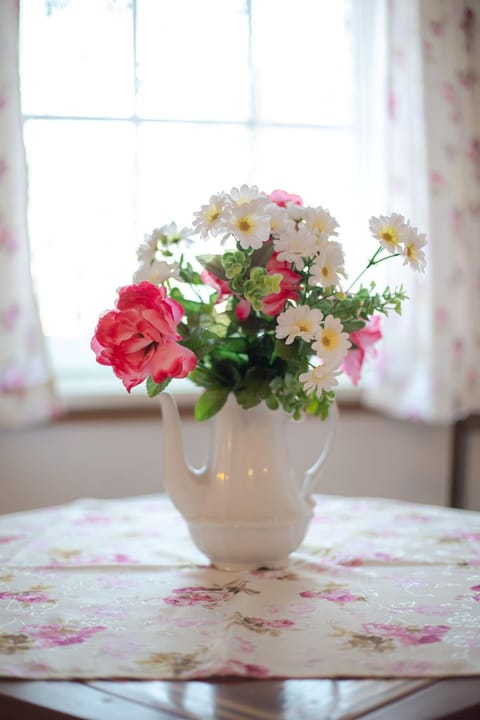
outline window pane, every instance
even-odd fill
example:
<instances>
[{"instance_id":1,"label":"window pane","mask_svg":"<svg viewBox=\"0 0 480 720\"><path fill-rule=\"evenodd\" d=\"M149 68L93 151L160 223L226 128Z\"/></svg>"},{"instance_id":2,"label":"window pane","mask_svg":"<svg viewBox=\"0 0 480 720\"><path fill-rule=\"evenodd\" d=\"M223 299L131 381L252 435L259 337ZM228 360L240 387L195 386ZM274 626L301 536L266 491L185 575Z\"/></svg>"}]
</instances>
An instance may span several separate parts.
<instances>
[{"instance_id":1,"label":"window pane","mask_svg":"<svg viewBox=\"0 0 480 720\"><path fill-rule=\"evenodd\" d=\"M53 363L64 378L67 368L77 375L81 366L110 379L111 371L96 364L88 345L100 312L113 306L118 286L130 283L136 264L135 251L144 234L164 223L192 224L193 214L213 193L246 183L255 184L267 192L277 187L302 195L306 203L328 207L343 228L342 240L360 240L356 234L358 185L353 128L352 32L347 23L351 0L181 0L21 0L20 64L23 110L26 115L61 116L58 120L28 119L25 125L30 197L29 220L34 275L44 329L54 348ZM135 102L135 74L138 94Z\"/></svg>"},{"instance_id":2,"label":"window pane","mask_svg":"<svg viewBox=\"0 0 480 720\"><path fill-rule=\"evenodd\" d=\"M107 123L64 121L28 121L25 126L25 137L29 161L30 210L29 217L33 272L38 291L43 327L47 335L73 336L80 334L90 337L100 312L111 306L117 286L130 282L135 262L133 235L134 129L126 122Z\"/></svg>"},{"instance_id":3,"label":"window pane","mask_svg":"<svg viewBox=\"0 0 480 720\"><path fill-rule=\"evenodd\" d=\"M268 191L277 187L302 196L305 204L315 206L321 206L329 210L339 223L342 233L341 240L348 245L351 240L352 251L358 243L359 217L361 210L359 206L358 179L356 169L355 138L352 132L344 130L296 129L271 128L257 130L255 154L256 161L255 176L261 188ZM347 271L353 272L352 267L357 258L349 256L347 248Z\"/></svg>"},{"instance_id":4,"label":"window pane","mask_svg":"<svg viewBox=\"0 0 480 720\"><path fill-rule=\"evenodd\" d=\"M134 93L133 32L131 2L125 0L21 0L21 65L23 110L24 114L96 116L127 116L132 114Z\"/></svg>"},{"instance_id":5,"label":"window pane","mask_svg":"<svg viewBox=\"0 0 480 720\"><path fill-rule=\"evenodd\" d=\"M336 130L325 131L314 129L276 128L262 129L257 130L256 159L256 175L264 186L270 187L275 184L291 192L303 195L306 204L330 206L330 210L334 214L342 209L353 194L354 168L354 151L352 134L348 131Z\"/></svg>"},{"instance_id":6,"label":"window pane","mask_svg":"<svg viewBox=\"0 0 480 720\"><path fill-rule=\"evenodd\" d=\"M155 227L173 221L182 226L191 226L194 212L214 193L248 181L251 177L249 131L243 127L229 126L147 123L140 126L139 135L139 187L138 191L139 211L143 233Z\"/></svg>"},{"instance_id":7,"label":"window pane","mask_svg":"<svg viewBox=\"0 0 480 720\"><path fill-rule=\"evenodd\" d=\"M168 3L155 0L138 0L137 41L139 88L138 109L140 116L172 119L223 120L244 121L250 116L250 103L248 49L248 19L245 0L176 0Z\"/></svg>"},{"instance_id":8,"label":"window pane","mask_svg":"<svg viewBox=\"0 0 480 720\"><path fill-rule=\"evenodd\" d=\"M256 81L256 102L258 119L265 122L273 122L330 125L350 124L352 120L353 104L353 78L351 42L351 35L346 29L349 2L341 0L327 1L297 0L293 3L286 0L252 0L253 57Z\"/></svg>"}]
</instances>

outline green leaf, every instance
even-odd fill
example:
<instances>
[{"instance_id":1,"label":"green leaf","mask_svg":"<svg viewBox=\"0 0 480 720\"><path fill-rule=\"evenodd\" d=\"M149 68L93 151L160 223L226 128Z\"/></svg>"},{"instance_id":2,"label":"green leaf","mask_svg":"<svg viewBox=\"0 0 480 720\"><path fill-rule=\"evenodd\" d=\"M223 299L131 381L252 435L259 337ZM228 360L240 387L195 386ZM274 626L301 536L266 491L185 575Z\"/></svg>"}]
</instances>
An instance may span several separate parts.
<instances>
[{"instance_id":1,"label":"green leaf","mask_svg":"<svg viewBox=\"0 0 480 720\"><path fill-rule=\"evenodd\" d=\"M216 343L220 342L220 338L210 331L202 327L198 327L193 330L189 336L184 339L183 345L194 352L198 359L201 359L213 349Z\"/></svg>"},{"instance_id":2,"label":"green leaf","mask_svg":"<svg viewBox=\"0 0 480 720\"><path fill-rule=\"evenodd\" d=\"M226 401L230 391L230 389L226 387L220 387L216 386L206 390L200 397L197 402L195 408L195 420L200 421L206 420L214 416L222 408Z\"/></svg>"},{"instance_id":3,"label":"green leaf","mask_svg":"<svg viewBox=\"0 0 480 720\"><path fill-rule=\"evenodd\" d=\"M237 385L242 381L242 368L238 358L233 359L231 358L219 358L215 357L214 368L215 366L215 373L217 377L217 384L228 387L231 389Z\"/></svg>"},{"instance_id":4,"label":"green leaf","mask_svg":"<svg viewBox=\"0 0 480 720\"><path fill-rule=\"evenodd\" d=\"M237 364L241 365L247 363L248 357L244 354L240 355L235 351L230 350L227 344L219 344L214 350L212 354L213 361L220 360L229 360Z\"/></svg>"},{"instance_id":5,"label":"green leaf","mask_svg":"<svg viewBox=\"0 0 480 720\"><path fill-rule=\"evenodd\" d=\"M320 400L316 394L312 394L314 395L309 396L308 404L307 404L305 409L307 414L316 415L319 413L321 405Z\"/></svg>"},{"instance_id":6,"label":"green leaf","mask_svg":"<svg viewBox=\"0 0 480 720\"><path fill-rule=\"evenodd\" d=\"M248 348L246 339L243 337L228 337L223 341L223 345L229 349L229 350L238 354L243 354L247 353Z\"/></svg>"},{"instance_id":7,"label":"green leaf","mask_svg":"<svg viewBox=\"0 0 480 720\"><path fill-rule=\"evenodd\" d=\"M252 266L258 266L265 267L266 263L270 258L273 253L273 244L271 241L267 241L258 249L254 250L250 257L250 261Z\"/></svg>"},{"instance_id":8,"label":"green leaf","mask_svg":"<svg viewBox=\"0 0 480 720\"><path fill-rule=\"evenodd\" d=\"M192 315L198 315L203 312L208 312L211 307L207 304L202 302L186 299L178 288L173 288L170 293L170 296L175 300L182 305L187 316Z\"/></svg>"},{"instance_id":9,"label":"green leaf","mask_svg":"<svg viewBox=\"0 0 480 720\"><path fill-rule=\"evenodd\" d=\"M188 265L179 268L179 275L181 279L185 282L190 284L197 285L203 284L199 273L192 268L190 264L186 264Z\"/></svg>"},{"instance_id":10,"label":"green leaf","mask_svg":"<svg viewBox=\"0 0 480 720\"><path fill-rule=\"evenodd\" d=\"M369 291L367 288L363 288L363 286L358 292L357 290L356 297L359 298L361 300L366 300L369 296Z\"/></svg>"},{"instance_id":11,"label":"green leaf","mask_svg":"<svg viewBox=\"0 0 480 720\"><path fill-rule=\"evenodd\" d=\"M189 373L188 378L197 385L205 388L218 387L219 381L218 377L211 371L207 368L198 365L195 369Z\"/></svg>"},{"instance_id":12,"label":"green leaf","mask_svg":"<svg viewBox=\"0 0 480 720\"><path fill-rule=\"evenodd\" d=\"M262 332L265 328L268 322L268 319L256 317L252 312L245 321L242 321L241 325L242 333L246 335L255 335L259 332Z\"/></svg>"},{"instance_id":13,"label":"green leaf","mask_svg":"<svg viewBox=\"0 0 480 720\"><path fill-rule=\"evenodd\" d=\"M323 421L328 417L330 405L335 401L335 393L331 391L323 391L320 398L315 395L309 396L308 403L305 408L306 412L311 415L320 416Z\"/></svg>"},{"instance_id":14,"label":"green leaf","mask_svg":"<svg viewBox=\"0 0 480 720\"><path fill-rule=\"evenodd\" d=\"M350 333L359 330L365 326L365 322L361 320L351 320L344 323L343 324L343 331L347 333Z\"/></svg>"},{"instance_id":15,"label":"green leaf","mask_svg":"<svg viewBox=\"0 0 480 720\"><path fill-rule=\"evenodd\" d=\"M267 407L272 410L277 410L279 407L279 402L275 396L271 394L265 400Z\"/></svg>"},{"instance_id":16,"label":"green leaf","mask_svg":"<svg viewBox=\"0 0 480 720\"><path fill-rule=\"evenodd\" d=\"M147 393L150 398L154 397L163 391L170 383L172 378L168 378L161 383L156 383L150 375L146 381L146 385Z\"/></svg>"},{"instance_id":17,"label":"green leaf","mask_svg":"<svg viewBox=\"0 0 480 720\"><path fill-rule=\"evenodd\" d=\"M293 360L297 357L298 353L298 343L292 343L287 345L284 341L277 340L275 344L275 353L281 358L287 361Z\"/></svg>"},{"instance_id":18,"label":"green leaf","mask_svg":"<svg viewBox=\"0 0 480 720\"><path fill-rule=\"evenodd\" d=\"M238 402L244 409L248 409L257 405L263 400L267 398L272 394L268 377L264 374L259 373L259 368L251 367L247 372L241 386L234 390L235 396Z\"/></svg>"},{"instance_id":19,"label":"green leaf","mask_svg":"<svg viewBox=\"0 0 480 720\"><path fill-rule=\"evenodd\" d=\"M228 318L226 314L222 315L216 313L214 317L208 316L200 316L200 321L203 327L209 330L213 334L220 339L224 339L227 334L228 328Z\"/></svg>"},{"instance_id":20,"label":"green leaf","mask_svg":"<svg viewBox=\"0 0 480 720\"><path fill-rule=\"evenodd\" d=\"M222 262L222 256L209 254L207 255L201 255L196 258L201 265L208 271L210 272L218 278L222 280L227 281L227 277Z\"/></svg>"}]
</instances>

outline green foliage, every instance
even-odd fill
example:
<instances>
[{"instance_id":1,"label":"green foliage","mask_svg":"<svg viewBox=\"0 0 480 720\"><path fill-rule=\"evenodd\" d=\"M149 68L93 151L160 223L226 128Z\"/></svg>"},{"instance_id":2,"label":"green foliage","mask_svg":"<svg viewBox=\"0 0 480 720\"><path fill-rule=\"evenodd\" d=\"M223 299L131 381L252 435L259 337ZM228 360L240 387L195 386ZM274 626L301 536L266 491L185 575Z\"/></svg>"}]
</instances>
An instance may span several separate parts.
<instances>
[{"instance_id":1,"label":"green foliage","mask_svg":"<svg viewBox=\"0 0 480 720\"><path fill-rule=\"evenodd\" d=\"M234 291L237 283L242 288L243 296L251 302L252 310L248 318L240 322L235 315L236 298L232 296L223 307L215 305L211 298L207 301L186 299L177 287L170 294L185 308L186 320L179 328L182 335L182 343L196 354L198 361L197 367L189 375L190 380L205 390L196 404L195 419L201 421L209 419L222 408L229 394L233 393L240 406L247 409L264 401L271 410L282 409L297 420L305 413L325 419L335 398L334 391L323 391L320 395L306 394L298 378L301 373L308 371L312 354L311 345L297 338L291 345L275 337L276 318L264 315L261 311L261 298L266 294L278 291L282 275L270 275L260 266L247 266L238 260L239 253L232 253L228 261L221 264L226 274L233 274L230 285ZM345 332L349 333L361 329L373 314L379 312L385 314L392 310L398 312L406 296L402 287L392 291L388 288L377 294L373 285L368 288L363 287L348 295L328 291L319 287L310 288L305 301L312 307L319 307L324 316L332 315L341 321ZM203 256L202 261L205 267L219 276L219 262L217 256ZM247 259L260 260L255 250ZM161 392L151 385L149 392Z\"/></svg>"},{"instance_id":2,"label":"green foliage","mask_svg":"<svg viewBox=\"0 0 480 720\"><path fill-rule=\"evenodd\" d=\"M268 368L256 367L253 366L248 368L241 382L234 391L235 396L240 406L246 409L256 406L262 401L270 397L271 393L269 381L269 377Z\"/></svg>"},{"instance_id":3,"label":"green foliage","mask_svg":"<svg viewBox=\"0 0 480 720\"><path fill-rule=\"evenodd\" d=\"M197 258L198 262L208 271L210 272L218 278L224 281L228 280L223 266L221 255L198 255Z\"/></svg>"},{"instance_id":4,"label":"green foliage","mask_svg":"<svg viewBox=\"0 0 480 720\"><path fill-rule=\"evenodd\" d=\"M147 393L150 398L154 397L160 393L165 390L171 381L171 378L168 378L161 383L157 383L153 380L151 376L149 376L146 381L146 385Z\"/></svg>"},{"instance_id":5,"label":"green foliage","mask_svg":"<svg viewBox=\"0 0 480 720\"><path fill-rule=\"evenodd\" d=\"M243 249L237 241L235 249L225 251L222 255L206 254L196 257L200 266L227 285L231 294L219 303L220 294L204 285L197 269L182 255L178 264L178 281L169 283L169 295L183 307L185 316L178 328L182 344L194 352L197 358L197 366L189 375L189 379L204 390L195 406L195 419L201 421L209 419L222 408L231 392L240 406L248 410L263 401L272 410L282 409L296 419L305 414L326 418L336 395L333 391L306 392L298 376L311 370L315 363L315 354L310 343L297 337L291 344L276 337L277 317L264 313L264 298L282 292L284 277L281 272L268 272L266 266L273 253L273 243L270 239L257 250ZM401 307L407 296L403 287L378 291L374 283L344 292L333 286L326 288L311 283L310 266L314 260L306 258L303 271L292 267L299 279L298 291L301 296L297 303L287 301L285 308L299 304L320 310L324 318L330 315L342 322L344 334L358 331L376 314L401 313ZM158 384L148 377L146 390L151 398L168 386L168 381ZM236 311L240 301L250 303L250 313L240 321ZM381 248L375 252L363 272L384 259Z\"/></svg>"},{"instance_id":6,"label":"green foliage","mask_svg":"<svg viewBox=\"0 0 480 720\"><path fill-rule=\"evenodd\" d=\"M256 266L251 269L249 277L243 284L243 295L252 305L254 310L258 312L262 311L262 299L269 294L280 292L280 283L283 277L279 274L270 274L263 268Z\"/></svg>"},{"instance_id":7,"label":"green foliage","mask_svg":"<svg viewBox=\"0 0 480 720\"><path fill-rule=\"evenodd\" d=\"M207 329L200 327L196 328L184 338L183 345L187 347L194 352L198 359L200 360L212 350L218 344L219 336Z\"/></svg>"},{"instance_id":8,"label":"green foliage","mask_svg":"<svg viewBox=\"0 0 480 720\"><path fill-rule=\"evenodd\" d=\"M271 410L281 409L297 420L304 414L326 418L335 395L336 376L350 369L345 362L350 346L362 348L362 334L352 338L373 318L377 318L367 340L374 343L381 336L377 322L379 315L399 314L407 297L404 287L378 289L374 282L360 286L363 275L378 264L399 256L416 270L425 270L424 236L398 213L370 219L370 232L379 242L362 270L345 290L340 283L345 276L344 258L335 220L323 207L296 207L299 198L280 191L269 196L254 187L243 186L215 195L194 215L193 228L179 229L174 221L146 235L137 255L141 265L134 277L145 278L145 288L138 288L138 307L125 308L127 323L111 340L118 350L116 361L124 363L124 352L131 364L133 383L146 376L152 363L162 362L167 348L171 359L179 358L169 370L176 377L183 377L193 365L187 377L203 390L195 409L196 420L207 420L221 409L230 393L241 407L250 408L264 401ZM214 241L219 251L194 257L188 250L196 233L199 243ZM158 384L149 376L145 384L149 397L155 397L168 386L170 379ZM161 292L147 285L161 285Z\"/></svg>"},{"instance_id":9,"label":"green foliage","mask_svg":"<svg viewBox=\"0 0 480 720\"><path fill-rule=\"evenodd\" d=\"M273 410L281 408L297 420L305 413L325 419L335 398L333 391L307 395L298 379L299 375L308 370L312 354L310 344L298 339L290 344L275 337L276 318L263 315L259 295L279 286L281 276L269 275L259 266L247 267L248 280L244 281L242 271L230 281L231 285L240 278L245 293L253 308L249 317L240 323L234 314L236 301L232 296L222 310L210 301L187 300L177 287L170 294L185 308L186 322L181 325L182 343L196 354L198 361L197 368L190 373L189 378L205 390L197 402L194 416L198 420L208 420L222 408L229 393L233 393L239 405L246 409L253 407L263 401ZM361 329L375 312L386 314L391 310L398 311L406 296L402 287L392 291L388 288L381 293L371 292L376 288L361 288L352 294L330 293L317 287L311 288L306 301L322 310L324 316L331 314L342 322L344 331L349 333ZM204 266L218 272L217 256L203 256ZM237 254L233 253L232 264L226 263L230 273ZM161 392L150 384L149 392Z\"/></svg>"},{"instance_id":10,"label":"green foliage","mask_svg":"<svg viewBox=\"0 0 480 720\"><path fill-rule=\"evenodd\" d=\"M201 395L196 404L194 414L197 421L207 420L214 416L219 410L221 410L226 401L230 391L225 387L213 387L208 389Z\"/></svg>"},{"instance_id":11,"label":"green foliage","mask_svg":"<svg viewBox=\"0 0 480 720\"><path fill-rule=\"evenodd\" d=\"M203 313L209 313L211 308L209 304L199 301L193 300L186 298L178 288L174 286L169 295L180 304L183 308L188 318L198 318Z\"/></svg>"},{"instance_id":12,"label":"green foliage","mask_svg":"<svg viewBox=\"0 0 480 720\"><path fill-rule=\"evenodd\" d=\"M243 251L237 251L235 252L226 252L222 257L221 261L227 278L232 279L241 274L250 266L250 259Z\"/></svg>"},{"instance_id":13,"label":"green foliage","mask_svg":"<svg viewBox=\"0 0 480 720\"><path fill-rule=\"evenodd\" d=\"M323 391L320 399L317 395L310 396L309 401L305 409L306 413L310 415L320 416L323 421L328 416L330 405L335 401L335 393L331 391Z\"/></svg>"}]
</instances>

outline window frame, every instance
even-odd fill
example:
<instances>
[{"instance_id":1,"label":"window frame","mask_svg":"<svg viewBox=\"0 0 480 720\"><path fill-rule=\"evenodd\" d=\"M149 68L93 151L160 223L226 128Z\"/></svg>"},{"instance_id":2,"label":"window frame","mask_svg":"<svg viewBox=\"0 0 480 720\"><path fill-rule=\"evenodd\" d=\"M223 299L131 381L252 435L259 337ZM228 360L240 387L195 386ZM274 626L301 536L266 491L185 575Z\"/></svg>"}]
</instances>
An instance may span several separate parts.
<instances>
[{"instance_id":1,"label":"window frame","mask_svg":"<svg viewBox=\"0 0 480 720\"><path fill-rule=\"evenodd\" d=\"M97 367L86 373L86 365L59 364L60 351L58 346L60 338L46 336L52 366L56 366L57 388L60 396L69 407L118 406L133 402L138 405L151 402L142 386L134 390L131 396L127 395L118 379L105 369ZM257 89L251 55L252 1L246 0L249 17L249 65L251 104L250 118L245 122L213 119L207 123L212 126L229 125L240 125L254 132L260 128L273 127L278 128L315 129L324 132L337 131L356 132L364 137L368 126L368 107L373 89L365 93L370 84L364 69L372 59L368 54L368 38L364 37L361 49L357 44L353 50L356 63L357 79L363 92L363 102L358 102L360 93L357 87L355 114L356 129L349 125L325 125L314 123L267 122L259 120L257 109ZM74 115L23 113L24 126L31 122L40 121L56 122L63 121L123 123L127 122L138 128L146 123L191 123L202 125L208 121L165 118L143 116L138 109L138 94L139 88L137 34L138 13L137 0L132 0L132 34L134 73L133 105L134 109L131 115L110 117L106 115ZM366 0L361 10L352 3L351 11L353 42L362 33L372 32L370 22L380 0ZM174 381L172 391L187 403L191 403L200 391L188 381ZM354 388L342 378L338 395L347 399L358 398L362 388ZM71 340L71 353L77 357L80 345L84 348L85 338L81 337ZM358 159L358 168L367 164L365 144ZM137 174L133 181L138 187L138 167L136 163L134 170Z\"/></svg>"}]
</instances>

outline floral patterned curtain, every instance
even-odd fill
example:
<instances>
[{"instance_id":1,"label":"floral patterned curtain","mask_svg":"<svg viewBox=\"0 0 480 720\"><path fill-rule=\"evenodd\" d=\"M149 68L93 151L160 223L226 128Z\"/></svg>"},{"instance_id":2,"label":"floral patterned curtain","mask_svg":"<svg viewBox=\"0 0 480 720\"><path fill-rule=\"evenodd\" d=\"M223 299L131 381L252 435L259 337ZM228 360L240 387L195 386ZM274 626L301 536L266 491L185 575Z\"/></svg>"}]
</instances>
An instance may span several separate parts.
<instances>
[{"instance_id":1,"label":"floral patterned curtain","mask_svg":"<svg viewBox=\"0 0 480 720\"><path fill-rule=\"evenodd\" d=\"M18 3L14 0L6 0L0 3L0 428L12 428L42 421L56 414L56 405L53 385L46 357L31 280L26 216L27 208L27 189L26 168L21 125L18 62Z\"/></svg>"},{"instance_id":2,"label":"floral patterned curtain","mask_svg":"<svg viewBox=\"0 0 480 720\"><path fill-rule=\"evenodd\" d=\"M393 318L384 324L385 337L366 396L366 403L395 415L437 422L451 422L472 412L480 412L480 6L478 2L463 0L387 0L388 108L387 209L403 213L429 237L426 277L412 276L402 278L411 299L406 305L406 315L398 322Z\"/></svg>"}]
</instances>

